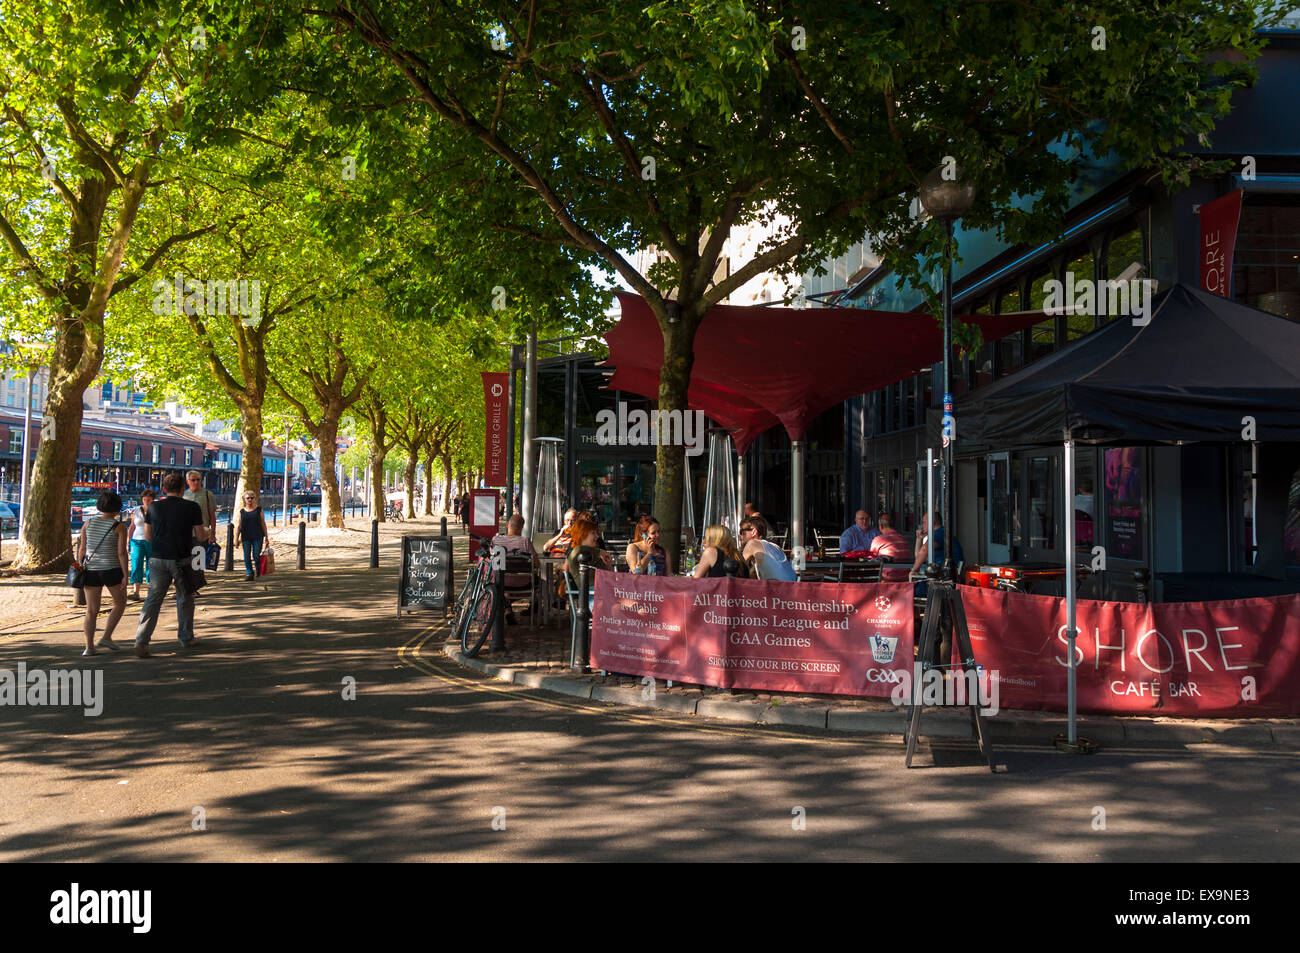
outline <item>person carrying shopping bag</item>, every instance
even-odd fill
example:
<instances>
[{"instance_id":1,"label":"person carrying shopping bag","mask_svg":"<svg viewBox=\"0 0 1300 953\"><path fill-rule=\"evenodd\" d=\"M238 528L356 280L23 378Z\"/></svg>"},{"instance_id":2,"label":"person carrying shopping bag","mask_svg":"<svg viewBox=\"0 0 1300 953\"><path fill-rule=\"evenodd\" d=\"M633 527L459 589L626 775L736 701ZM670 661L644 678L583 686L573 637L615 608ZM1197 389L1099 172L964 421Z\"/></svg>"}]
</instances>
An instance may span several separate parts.
<instances>
[{"instance_id":1,"label":"person carrying shopping bag","mask_svg":"<svg viewBox=\"0 0 1300 953\"><path fill-rule=\"evenodd\" d=\"M257 493L251 490L245 492L243 496L244 504L238 515L239 519L235 540L236 547L242 544L246 573L245 581L253 581L260 573L260 559L263 547L269 535L266 526L262 508L257 505Z\"/></svg>"}]
</instances>

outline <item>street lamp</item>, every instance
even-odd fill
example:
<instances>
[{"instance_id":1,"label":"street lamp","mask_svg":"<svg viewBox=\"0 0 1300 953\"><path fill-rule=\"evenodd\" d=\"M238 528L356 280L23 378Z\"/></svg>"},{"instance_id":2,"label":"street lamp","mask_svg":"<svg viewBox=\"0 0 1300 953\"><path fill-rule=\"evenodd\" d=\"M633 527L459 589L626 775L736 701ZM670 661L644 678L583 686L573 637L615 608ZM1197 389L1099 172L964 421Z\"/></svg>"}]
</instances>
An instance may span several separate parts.
<instances>
[{"instance_id":1,"label":"street lamp","mask_svg":"<svg viewBox=\"0 0 1300 953\"><path fill-rule=\"evenodd\" d=\"M24 426L21 444L21 466L19 508L19 536L23 537L23 526L26 514L26 502L29 490L31 417L33 384L35 374L43 363L41 359L47 347L44 342L16 341L13 345L24 357L24 362L27 368Z\"/></svg>"},{"instance_id":2,"label":"street lamp","mask_svg":"<svg viewBox=\"0 0 1300 953\"><path fill-rule=\"evenodd\" d=\"M944 579L953 580L953 557L955 530L952 523L955 492L954 444L956 434L951 372L952 332L952 259L953 225L969 209L975 198L975 187L962 179L962 171L950 162L945 162L926 175L921 184L919 200L927 212L944 223L946 239L942 298L943 316L943 449L945 477L941 503L941 521L946 534L942 574ZM935 528L931 524L928 531L932 540ZM932 513L928 523L933 523Z\"/></svg>"}]
</instances>

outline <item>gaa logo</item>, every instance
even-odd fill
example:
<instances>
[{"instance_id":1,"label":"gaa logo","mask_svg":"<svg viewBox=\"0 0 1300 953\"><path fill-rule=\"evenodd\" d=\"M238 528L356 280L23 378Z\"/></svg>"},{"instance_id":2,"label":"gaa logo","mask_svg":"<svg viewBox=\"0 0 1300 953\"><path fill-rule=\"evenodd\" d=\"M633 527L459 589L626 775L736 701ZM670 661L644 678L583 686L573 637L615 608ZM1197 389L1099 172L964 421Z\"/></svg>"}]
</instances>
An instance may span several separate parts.
<instances>
[{"instance_id":1,"label":"gaa logo","mask_svg":"<svg viewBox=\"0 0 1300 953\"><path fill-rule=\"evenodd\" d=\"M879 595L874 601L875 608L881 613L888 611L891 605L891 600L886 595Z\"/></svg>"}]
</instances>

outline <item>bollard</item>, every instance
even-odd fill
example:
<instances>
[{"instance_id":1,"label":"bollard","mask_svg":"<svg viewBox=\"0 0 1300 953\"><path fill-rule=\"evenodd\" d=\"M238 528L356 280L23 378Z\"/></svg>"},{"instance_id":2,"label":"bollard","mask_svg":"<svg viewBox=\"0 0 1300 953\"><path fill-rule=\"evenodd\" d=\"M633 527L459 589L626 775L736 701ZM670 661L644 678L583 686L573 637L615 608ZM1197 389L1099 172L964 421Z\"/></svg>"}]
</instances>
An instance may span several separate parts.
<instances>
[{"instance_id":1,"label":"bollard","mask_svg":"<svg viewBox=\"0 0 1300 953\"><path fill-rule=\"evenodd\" d=\"M306 531L307 527L305 522L300 522L299 525L297 558L297 566L298 570L305 570L306 546Z\"/></svg>"},{"instance_id":2,"label":"bollard","mask_svg":"<svg viewBox=\"0 0 1300 953\"><path fill-rule=\"evenodd\" d=\"M740 563L733 559L728 558L723 562L722 566L724 573L727 577L736 577L740 570Z\"/></svg>"},{"instance_id":3,"label":"bollard","mask_svg":"<svg viewBox=\"0 0 1300 953\"><path fill-rule=\"evenodd\" d=\"M447 536L447 520L445 516L441 517L440 524L440 536Z\"/></svg>"},{"instance_id":4,"label":"bollard","mask_svg":"<svg viewBox=\"0 0 1300 953\"><path fill-rule=\"evenodd\" d=\"M584 673L588 670L588 662L590 653L589 628L591 615L590 598L590 589L592 569L589 564L589 556L585 553L580 553L577 558L579 569L577 582L578 588L577 624L575 628L571 653L571 670Z\"/></svg>"},{"instance_id":5,"label":"bollard","mask_svg":"<svg viewBox=\"0 0 1300 953\"><path fill-rule=\"evenodd\" d=\"M370 559L369 568L374 569L379 568L379 523L377 519L371 519Z\"/></svg>"},{"instance_id":6,"label":"bollard","mask_svg":"<svg viewBox=\"0 0 1300 953\"><path fill-rule=\"evenodd\" d=\"M1149 601L1149 588L1150 572L1145 568L1140 568L1133 571L1132 574L1136 584L1137 594L1137 603L1146 605Z\"/></svg>"},{"instance_id":7,"label":"bollard","mask_svg":"<svg viewBox=\"0 0 1300 953\"><path fill-rule=\"evenodd\" d=\"M228 524L227 531L226 553L225 560L225 572L232 572L234 567L233 559L234 549L234 531L233 514L232 517L232 522Z\"/></svg>"}]
</instances>

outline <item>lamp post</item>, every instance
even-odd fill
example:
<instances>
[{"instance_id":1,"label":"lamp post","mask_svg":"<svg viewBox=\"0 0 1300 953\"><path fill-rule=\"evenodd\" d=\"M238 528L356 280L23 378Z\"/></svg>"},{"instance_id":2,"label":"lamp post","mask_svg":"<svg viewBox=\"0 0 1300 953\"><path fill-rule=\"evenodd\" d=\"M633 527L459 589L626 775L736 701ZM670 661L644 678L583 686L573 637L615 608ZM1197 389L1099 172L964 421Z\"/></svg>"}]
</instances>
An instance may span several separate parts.
<instances>
[{"instance_id":1,"label":"lamp post","mask_svg":"<svg viewBox=\"0 0 1300 953\"><path fill-rule=\"evenodd\" d=\"M32 395L34 379L42 363L41 359L46 347L45 343L29 341L15 341L13 347L24 355L24 362L27 368L26 381L26 393L24 419L24 427L21 444L21 468L19 498L19 538L23 537L23 529L26 513L26 504L29 492Z\"/></svg>"},{"instance_id":2,"label":"lamp post","mask_svg":"<svg viewBox=\"0 0 1300 953\"><path fill-rule=\"evenodd\" d=\"M952 387L952 258L953 224L970 208L975 196L975 187L962 180L961 170L948 161L925 176L921 183L920 202L927 212L944 223L946 236L942 298L943 316L943 452L945 476L941 498L941 522L946 532L942 578L953 580L953 557L955 530L952 522L955 494L955 478L954 457L956 431ZM929 530L933 538L933 525Z\"/></svg>"}]
</instances>

